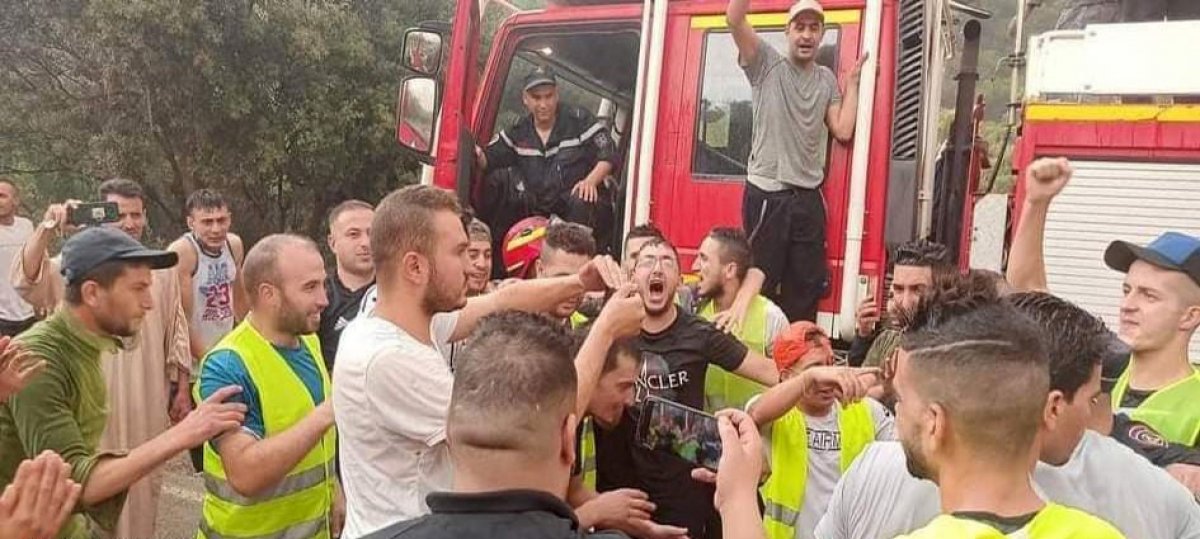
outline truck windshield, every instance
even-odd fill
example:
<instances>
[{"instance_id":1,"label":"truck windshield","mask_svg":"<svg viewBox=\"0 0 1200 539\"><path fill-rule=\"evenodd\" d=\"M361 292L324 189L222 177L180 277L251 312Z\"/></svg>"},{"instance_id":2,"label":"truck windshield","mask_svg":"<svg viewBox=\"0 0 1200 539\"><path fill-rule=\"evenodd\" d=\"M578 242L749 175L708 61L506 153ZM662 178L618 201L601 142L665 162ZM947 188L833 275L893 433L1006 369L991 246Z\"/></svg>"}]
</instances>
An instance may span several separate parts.
<instances>
[{"instance_id":1,"label":"truck windshield","mask_svg":"<svg viewBox=\"0 0 1200 539\"><path fill-rule=\"evenodd\" d=\"M700 105L697 109L696 141L693 159L693 175L707 179L742 179L747 173L747 163L751 148L753 116L751 87L737 60L738 53L730 32L714 31L705 35L705 42ZM817 62L836 71L837 44L840 32L836 26L827 26L817 54ZM781 52L787 50L786 38L782 29L758 31L761 38Z\"/></svg>"}]
</instances>

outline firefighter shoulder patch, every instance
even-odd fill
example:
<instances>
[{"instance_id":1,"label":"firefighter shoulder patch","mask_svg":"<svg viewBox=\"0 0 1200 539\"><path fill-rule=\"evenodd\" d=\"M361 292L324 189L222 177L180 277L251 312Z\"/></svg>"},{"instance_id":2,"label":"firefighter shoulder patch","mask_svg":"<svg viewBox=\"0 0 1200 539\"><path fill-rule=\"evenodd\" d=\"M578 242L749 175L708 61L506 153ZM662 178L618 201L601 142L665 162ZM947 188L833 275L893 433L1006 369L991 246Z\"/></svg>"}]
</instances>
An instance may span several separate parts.
<instances>
[{"instance_id":1,"label":"firefighter shoulder patch","mask_svg":"<svg viewBox=\"0 0 1200 539\"><path fill-rule=\"evenodd\" d=\"M1130 439L1142 446L1147 447L1165 448L1168 445L1165 439L1158 433L1146 425L1138 423L1132 423L1127 432Z\"/></svg>"}]
</instances>

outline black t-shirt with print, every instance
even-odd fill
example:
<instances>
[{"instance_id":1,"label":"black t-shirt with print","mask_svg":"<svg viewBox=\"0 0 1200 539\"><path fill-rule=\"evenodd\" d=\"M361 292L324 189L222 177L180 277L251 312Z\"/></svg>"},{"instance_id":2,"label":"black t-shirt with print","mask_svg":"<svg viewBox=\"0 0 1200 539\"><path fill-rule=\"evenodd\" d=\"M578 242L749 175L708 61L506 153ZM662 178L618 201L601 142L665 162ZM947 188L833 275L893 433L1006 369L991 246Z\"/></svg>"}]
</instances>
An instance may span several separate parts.
<instances>
[{"instance_id":1,"label":"black t-shirt with print","mask_svg":"<svg viewBox=\"0 0 1200 539\"><path fill-rule=\"evenodd\" d=\"M350 290L342 284L334 270L327 277L325 284L328 303L327 307L322 311L318 334L326 367L331 375L341 332L348 323L357 317L362 300L366 292L374 283L362 287L356 290Z\"/></svg>"},{"instance_id":2,"label":"black t-shirt with print","mask_svg":"<svg viewBox=\"0 0 1200 539\"><path fill-rule=\"evenodd\" d=\"M596 428L597 460L597 487L600 492L622 488L637 488L646 492L657 507L654 518L658 523L687 527L692 538L706 538L706 527L713 515L713 488L690 479L693 465L675 456L664 452L646 450L636 446L634 436L642 402L650 395L671 400L699 409L703 407L705 378L710 363L731 371L740 367L747 354L747 348L733 337L722 333L706 321L680 311L675 322L663 332L652 334L642 332L638 344L644 362L637 383L637 405L629 409L620 424L611 431Z\"/></svg>"}]
</instances>

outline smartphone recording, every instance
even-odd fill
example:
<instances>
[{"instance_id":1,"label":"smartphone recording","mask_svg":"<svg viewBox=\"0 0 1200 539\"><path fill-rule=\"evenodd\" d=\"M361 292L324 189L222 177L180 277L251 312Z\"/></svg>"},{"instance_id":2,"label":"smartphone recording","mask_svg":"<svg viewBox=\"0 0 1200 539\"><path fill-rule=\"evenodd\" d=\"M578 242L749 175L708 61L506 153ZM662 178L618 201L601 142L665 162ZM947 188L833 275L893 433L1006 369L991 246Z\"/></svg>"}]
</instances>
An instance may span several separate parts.
<instances>
[{"instance_id":1,"label":"smartphone recording","mask_svg":"<svg viewBox=\"0 0 1200 539\"><path fill-rule=\"evenodd\" d=\"M667 400L651 396L644 402L640 421L636 435L637 442L646 449L671 453L696 466L716 471L721 455L721 443L716 417L698 410Z\"/></svg>"}]
</instances>

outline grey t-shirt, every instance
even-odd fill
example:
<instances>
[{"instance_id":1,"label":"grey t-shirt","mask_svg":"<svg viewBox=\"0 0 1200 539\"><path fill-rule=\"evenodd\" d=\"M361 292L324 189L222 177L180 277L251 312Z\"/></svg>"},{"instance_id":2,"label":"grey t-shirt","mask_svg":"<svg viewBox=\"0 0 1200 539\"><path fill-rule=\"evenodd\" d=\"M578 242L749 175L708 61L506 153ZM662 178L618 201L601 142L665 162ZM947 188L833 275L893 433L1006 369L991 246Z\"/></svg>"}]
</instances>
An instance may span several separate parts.
<instances>
[{"instance_id":1,"label":"grey t-shirt","mask_svg":"<svg viewBox=\"0 0 1200 539\"><path fill-rule=\"evenodd\" d=\"M1128 537L1200 539L1200 508L1187 490L1164 471L1109 437L1088 430L1069 461L1059 468L1038 462L1033 475L1035 489L1047 500L1079 509L1110 522ZM825 515L817 526L816 535L819 539L860 539L896 536L923 527L938 514L940 503L936 484L912 477L907 471L903 450L898 442L876 442L859 456L836 487Z\"/></svg>"},{"instance_id":2,"label":"grey t-shirt","mask_svg":"<svg viewBox=\"0 0 1200 539\"><path fill-rule=\"evenodd\" d=\"M842 101L835 74L827 67L814 63L808 68L799 68L762 39L752 63L743 63L743 68L752 88L754 128L747 180L764 191L778 191L790 186L812 189L819 188L824 179L824 167L829 134L825 119L830 106Z\"/></svg>"}]
</instances>

